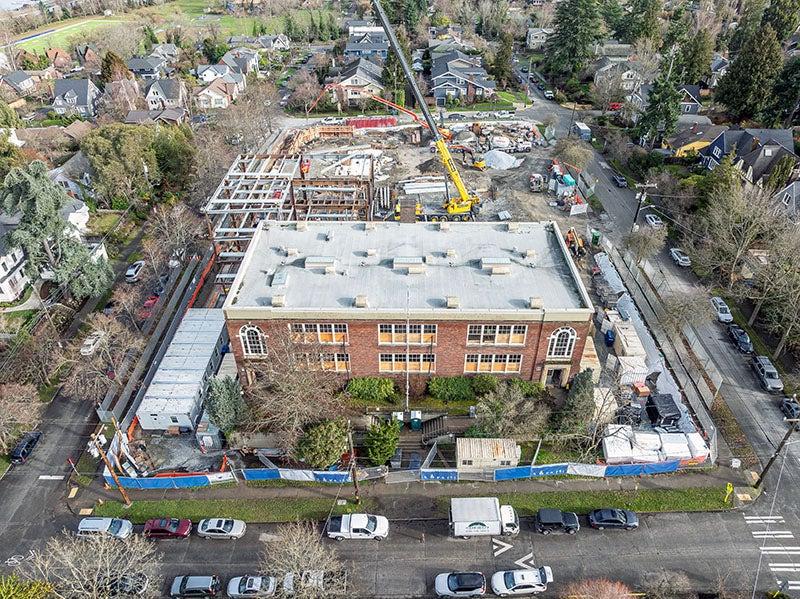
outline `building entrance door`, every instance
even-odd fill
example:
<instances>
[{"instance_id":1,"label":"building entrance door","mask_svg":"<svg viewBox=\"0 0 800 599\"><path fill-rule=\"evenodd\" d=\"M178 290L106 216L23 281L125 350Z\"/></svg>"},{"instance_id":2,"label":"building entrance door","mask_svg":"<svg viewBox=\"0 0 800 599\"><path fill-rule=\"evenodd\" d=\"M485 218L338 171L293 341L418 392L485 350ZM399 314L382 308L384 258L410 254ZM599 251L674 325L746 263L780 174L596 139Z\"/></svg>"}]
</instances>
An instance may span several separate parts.
<instances>
[{"instance_id":1,"label":"building entrance door","mask_svg":"<svg viewBox=\"0 0 800 599\"><path fill-rule=\"evenodd\" d=\"M546 375L545 384L549 386L555 386L559 387L563 386L563 378L564 368L549 368Z\"/></svg>"}]
</instances>

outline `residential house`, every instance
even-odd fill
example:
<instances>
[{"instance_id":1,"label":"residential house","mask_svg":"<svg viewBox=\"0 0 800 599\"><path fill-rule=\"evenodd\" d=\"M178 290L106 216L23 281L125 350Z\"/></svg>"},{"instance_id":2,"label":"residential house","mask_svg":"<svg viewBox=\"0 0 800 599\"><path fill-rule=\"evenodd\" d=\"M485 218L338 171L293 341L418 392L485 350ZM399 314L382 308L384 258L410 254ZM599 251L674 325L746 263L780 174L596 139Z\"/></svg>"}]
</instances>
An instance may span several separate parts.
<instances>
[{"instance_id":1,"label":"residential house","mask_svg":"<svg viewBox=\"0 0 800 599\"><path fill-rule=\"evenodd\" d=\"M465 53L475 51L475 45L464 40L459 36L451 35L441 36L428 39L428 51L432 59L437 56L449 53L455 51L459 51Z\"/></svg>"},{"instance_id":2,"label":"residential house","mask_svg":"<svg viewBox=\"0 0 800 599\"><path fill-rule=\"evenodd\" d=\"M133 79L122 79L106 83L101 100L103 108L103 112L111 113L118 117L127 112L142 107L144 103L138 82Z\"/></svg>"},{"instance_id":3,"label":"residential house","mask_svg":"<svg viewBox=\"0 0 800 599\"><path fill-rule=\"evenodd\" d=\"M777 192L774 196L777 212L786 216L793 222L800 226L800 180L789 183L786 187Z\"/></svg>"},{"instance_id":4,"label":"residential house","mask_svg":"<svg viewBox=\"0 0 800 599\"><path fill-rule=\"evenodd\" d=\"M145 80L153 80L161 78L166 73L167 62L163 57L152 55L144 57L134 57L128 60L127 67L131 72Z\"/></svg>"},{"instance_id":5,"label":"residential house","mask_svg":"<svg viewBox=\"0 0 800 599\"><path fill-rule=\"evenodd\" d=\"M92 46L88 44L81 44L76 47L75 50L79 64L92 73L99 72L101 68L102 60L98 51Z\"/></svg>"},{"instance_id":6,"label":"residential house","mask_svg":"<svg viewBox=\"0 0 800 599\"><path fill-rule=\"evenodd\" d=\"M728 59L718 54L715 54L710 65L710 73L707 78L706 84L708 88L714 89L718 84L719 80L726 74L730 63Z\"/></svg>"},{"instance_id":7,"label":"residential house","mask_svg":"<svg viewBox=\"0 0 800 599\"><path fill-rule=\"evenodd\" d=\"M594 54L599 57L606 57L622 59L627 59L633 56L635 52L633 45L621 42L617 40L608 39L594 44Z\"/></svg>"},{"instance_id":8,"label":"residential house","mask_svg":"<svg viewBox=\"0 0 800 599\"><path fill-rule=\"evenodd\" d=\"M145 94L145 98L149 110L163 110L169 108L179 108L185 106L186 100L186 87L182 80L175 78L166 78L154 81L150 83Z\"/></svg>"},{"instance_id":9,"label":"residential house","mask_svg":"<svg viewBox=\"0 0 800 599\"><path fill-rule=\"evenodd\" d=\"M544 48L548 38L553 32L554 30L550 28L540 28L530 28L527 30L526 41L526 45L528 49L537 50Z\"/></svg>"},{"instance_id":10,"label":"residential house","mask_svg":"<svg viewBox=\"0 0 800 599\"><path fill-rule=\"evenodd\" d=\"M173 64L178 61L180 54L180 49L174 44L168 43L154 45L149 55L151 57L163 59L167 64Z\"/></svg>"},{"instance_id":11,"label":"residential house","mask_svg":"<svg viewBox=\"0 0 800 599\"><path fill-rule=\"evenodd\" d=\"M224 109L229 107L231 103L237 99L239 92L235 84L231 83L226 83L222 77L214 80L206 86L195 92L195 103L198 108L203 109Z\"/></svg>"},{"instance_id":12,"label":"residential house","mask_svg":"<svg viewBox=\"0 0 800 599\"><path fill-rule=\"evenodd\" d=\"M496 86L494 81L489 80L486 71L482 66L480 57L467 55L459 51L455 51L444 55L438 56L433 60L431 75L432 84L431 89L437 105L444 105L449 101L458 100L469 103L494 95Z\"/></svg>"},{"instance_id":13,"label":"residential house","mask_svg":"<svg viewBox=\"0 0 800 599\"><path fill-rule=\"evenodd\" d=\"M6 236L17 227L20 218L10 218L4 215L0 215L0 302L13 302L21 298L29 282L24 269L26 261L22 248L9 249Z\"/></svg>"},{"instance_id":14,"label":"residential house","mask_svg":"<svg viewBox=\"0 0 800 599\"><path fill-rule=\"evenodd\" d=\"M52 66L59 70L68 70L72 64L72 60L68 52L60 48L48 48L45 53L48 60Z\"/></svg>"},{"instance_id":15,"label":"residential house","mask_svg":"<svg viewBox=\"0 0 800 599\"><path fill-rule=\"evenodd\" d=\"M100 91L90 79L62 79L55 82L54 93L52 108L59 115L71 115L76 114L83 117L94 117L96 113L96 108L100 95Z\"/></svg>"},{"instance_id":16,"label":"residential house","mask_svg":"<svg viewBox=\"0 0 800 599\"><path fill-rule=\"evenodd\" d=\"M228 47L237 47L255 45L258 38L252 36L238 35L234 36L230 36L227 40Z\"/></svg>"},{"instance_id":17,"label":"residential house","mask_svg":"<svg viewBox=\"0 0 800 599\"><path fill-rule=\"evenodd\" d=\"M795 32L789 39L786 44L786 50L785 50L787 57L792 58L790 57L800 56L800 32Z\"/></svg>"},{"instance_id":18,"label":"residential house","mask_svg":"<svg viewBox=\"0 0 800 599\"><path fill-rule=\"evenodd\" d=\"M389 45L385 32L382 31L378 32L369 32L350 35L345 47L344 54L345 58L357 58L362 56L369 57L378 57L385 60L388 55Z\"/></svg>"},{"instance_id":19,"label":"residential house","mask_svg":"<svg viewBox=\"0 0 800 599\"><path fill-rule=\"evenodd\" d=\"M727 130L727 126L699 124L695 123L688 127L685 127L667 140L664 140L665 147L672 150L675 157L682 158L698 154L705 148L711 144L720 134Z\"/></svg>"},{"instance_id":20,"label":"residential house","mask_svg":"<svg viewBox=\"0 0 800 599\"><path fill-rule=\"evenodd\" d=\"M18 70L2 75L2 82L12 90L21 96L25 96L33 92L36 86L36 81L30 74L24 71Z\"/></svg>"},{"instance_id":21,"label":"residential house","mask_svg":"<svg viewBox=\"0 0 800 599\"><path fill-rule=\"evenodd\" d=\"M608 57L603 57L597 64L597 69L594 74L593 81L596 86L607 84L613 84L617 85L621 91L630 93L636 90L643 82L642 76L634 63L626 60L620 61L613 60Z\"/></svg>"},{"instance_id":22,"label":"residential house","mask_svg":"<svg viewBox=\"0 0 800 599\"><path fill-rule=\"evenodd\" d=\"M97 126L91 122L80 120L75 120L63 129L64 134L76 143L79 143Z\"/></svg>"},{"instance_id":23,"label":"residential house","mask_svg":"<svg viewBox=\"0 0 800 599\"><path fill-rule=\"evenodd\" d=\"M380 34L384 32L383 28L374 21L370 20L361 20L353 19L345 22L345 27L347 30L349 36L359 35L363 34L376 33Z\"/></svg>"},{"instance_id":24,"label":"residential house","mask_svg":"<svg viewBox=\"0 0 800 599\"><path fill-rule=\"evenodd\" d=\"M240 47L227 51L220 60L220 63L229 66L233 72L247 75L258 70L259 60L259 56L257 51L244 47Z\"/></svg>"},{"instance_id":25,"label":"residential house","mask_svg":"<svg viewBox=\"0 0 800 599\"><path fill-rule=\"evenodd\" d=\"M201 82L210 83L218 79L222 79L224 83L236 85L237 90L237 94L243 91L246 87L246 78L243 74L235 72L227 64L218 64L214 65L199 65L195 71L196 75Z\"/></svg>"},{"instance_id":26,"label":"residential house","mask_svg":"<svg viewBox=\"0 0 800 599\"><path fill-rule=\"evenodd\" d=\"M361 57L345 66L338 75L328 82L337 83L343 88L344 97L348 106L356 106L365 101L369 100L372 95L381 96L384 89L381 77L383 66L368 58ZM340 97L336 90L332 90L332 97L334 102L338 101Z\"/></svg>"},{"instance_id":27,"label":"residential house","mask_svg":"<svg viewBox=\"0 0 800 599\"><path fill-rule=\"evenodd\" d=\"M678 86L681 95L680 106L680 113L683 115L697 115L702 107L700 100L700 89L698 85L691 85L686 84ZM634 113L631 118L635 123L638 119L638 116L646 110L649 103L649 95L652 90L652 84L643 84L627 98L634 108Z\"/></svg>"},{"instance_id":28,"label":"residential house","mask_svg":"<svg viewBox=\"0 0 800 599\"><path fill-rule=\"evenodd\" d=\"M751 152L763 144L778 144L789 150L793 149L793 138L791 129L762 129L748 128L742 129L737 127L727 129L720 133L701 153L702 163L708 170L712 170L729 154L743 155Z\"/></svg>"},{"instance_id":29,"label":"residential house","mask_svg":"<svg viewBox=\"0 0 800 599\"><path fill-rule=\"evenodd\" d=\"M793 150L773 141L769 141L759 145L746 153L737 151L734 161L735 166L740 170L744 180L754 185L763 186L768 183L771 175L777 166L786 159L792 162L792 170L796 172L800 159L795 154Z\"/></svg>"},{"instance_id":30,"label":"residential house","mask_svg":"<svg viewBox=\"0 0 800 599\"><path fill-rule=\"evenodd\" d=\"M186 119L186 110L182 107L172 108L152 110L135 110L128 112L124 120L124 124L159 124L176 125L183 124Z\"/></svg>"},{"instance_id":31,"label":"residential house","mask_svg":"<svg viewBox=\"0 0 800 599\"><path fill-rule=\"evenodd\" d=\"M70 198L81 201L94 196L91 188L93 170L87 157L81 150L71 156L64 164L49 171L48 174L51 180L62 187ZM86 225L81 225L82 219L76 217L72 223L79 232Z\"/></svg>"},{"instance_id":32,"label":"residential house","mask_svg":"<svg viewBox=\"0 0 800 599\"><path fill-rule=\"evenodd\" d=\"M264 35L257 38L257 42L260 47L268 51L285 51L290 49L290 40L285 34L278 34L276 35Z\"/></svg>"}]
</instances>

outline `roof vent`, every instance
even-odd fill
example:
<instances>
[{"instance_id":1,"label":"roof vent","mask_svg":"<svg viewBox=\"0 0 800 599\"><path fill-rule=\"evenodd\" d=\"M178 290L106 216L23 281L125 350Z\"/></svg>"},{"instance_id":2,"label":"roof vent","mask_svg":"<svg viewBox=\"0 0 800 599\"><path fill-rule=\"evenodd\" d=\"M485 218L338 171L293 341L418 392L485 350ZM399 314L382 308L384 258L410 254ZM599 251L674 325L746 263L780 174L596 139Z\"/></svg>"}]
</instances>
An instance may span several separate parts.
<instances>
[{"instance_id":1,"label":"roof vent","mask_svg":"<svg viewBox=\"0 0 800 599\"><path fill-rule=\"evenodd\" d=\"M530 309L543 309L543 297L533 296L529 298L529 305Z\"/></svg>"},{"instance_id":2,"label":"roof vent","mask_svg":"<svg viewBox=\"0 0 800 599\"><path fill-rule=\"evenodd\" d=\"M449 258L455 258L457 257L457 253L455 249L451 248L446 250L446 257Z\"/></svg>"},{"instance_id":3,"label":"roof vent","mask_svg":"<svg viewBox=\"0 0 800 599\"><path fill-rule=\"evenodd\" d=\"M329 265L325 267L325 274L334 274L336 273L336 269L334 265Z\"/></svg>"},{"instance_id":4,"label":"roof vent","mask_svg":"<svg viewBox=\"0 0 800 599\"><path fill-rule=\"evenodd\" d=\"M408 273L409 275L414 274L423 274L427 271L424 265L413 265L408 267Z\"/></svg>"},{"instance_id":5,"label":"roof vent","mask_svg":"<svg viewBox=\"0 0 800 599\"><path fill-rule=\"evenodd\" d=\"M357 308L368 308L368 300L366 295L357 295L354 299L354 306Z\"/></svg>"},{"instance_id":6,"label":"roof vent","mask_svg":"<svg viewBox=\"0 0 800 599\"><path fill-rule=\"evenodd\" d=\"M366 253L368 257L375 256L377 255L377 250L374 248L368 248L366 251Z\"/></svg>"},{"instance_id":7,"label":"roof vent","mask_svg":"<svg viewBox=\"0 0 800 599\"><path fill-rule=\"evenodd\" d=\"M375 230L376 226L375 222L370 221L364 223L364 230L367 231Z\"/></svg>"},{"instance_id":8,"label":"roof vent","mask_svg":"<svg viewBox=\"0 0 800 599\"><path fill-rule=\"evenodd\" d=\"M315 269L327 269L327 267L335 267L336 260L332 257L322 256L307 256L304 261L304 268L308 270Z\"/></svg>"},{"instance_id":9,"label":"roof vent","mask_svg":"<svg viewBox=\"0 0 800 599\"><path fill-rule=\"evenodd\" d=\"M519 226L517 222L508 222L507 225L507 231L510 232L516 232L519 230Z\"/></svg>"},{"instance_id":10,"label":"roof vent","mask_svg":"<svg viewBox=\"0 0 800 599\"><path fill-rule=\"evenodd\" d=\"M526 249L523 253L523 256L527 259L535 259L537 255L537 253L535 249L529 248L530 249Z\"/></svg>"},{"instance_id":11,"label":"roof vent","mask_svg":"<svg viewBox=\"0 0 800 599\"><path fill-rule=\"evenodd\" d=\"M333 240L334 236L332 231L328 231L325 235L325 240L329 242Z\"/></svg>"},{"instance_id":12,"label":"roof vent","mask_svg":"<svg viewBox=\"0 0 800 599\"><path fill-rule=\"evenodd\" d=\"M287 282L288 278L288 273L285 269L277 269L273 275L271 283L271 287L285 286Z\"/></svg>"},{"instance_id":13,"label":"roof vent","mask_svg":"<svg viewBox=\"0 0 800 599\"><path fill-rule=\"evenodd\" d=\"M274 307L281 307L285 306L285 299L286 301L285 295L274 295L271 299L271 306Z\"/></svg>"},{"instance_id":14,"label":"roof vent","mask_svg":"<svg viewBox=\"0 0 800 599\"><path fill-rule=\"evenodd\" d=\"M490 271L490 275L494 276L497 275L506 275L511 274L511 268L509 264L505 266L493 266Z\"/></svg>"},{"instance_id":15,"label":"roof vent","mask_svg":"<svg viewBox=\"0 0 800 599\"><path fill-rule=\"evenodd\" d=\"M510 269L511 263L510 258L500 257L485 257L480 259L480 268L483 270L489 270L493 271L498 268L505 267Z\"/></svg>"},{"instance_id":16,"label":"roof vent","mask_svg":"<svg viewBox=\"0 0 800 599\"><path fill-rule=\"evenodd\" d=\"M427 254L424 260L426 264L434 264L435 258L436 257L432 254Z\"/></svg>"},{"instance_id":17,"label":"roof vent","mask_svg":"<svg viewBox=\"0 0 800 599\"><path fill-rule=\"evenodd\" d=\"M308 226L307 222L303 221L298 221L296 224L296 231L307 231Z\"/></svg>"},{"instance_id":18,"label":"roof vent","mask_svg":"<svg viewBox=\"0 0 800 599\"><path fill-rule=\"evenodd\" d=\"M448 296L445 298L446 302L446 307L449 309L456 309L460 307L460 300L458 296Z\"/></svg>"},{"instance_id":19,"label":"roof vent","mask_svg":"<svg viewBox=\"0 0 800 599\"><path fill-rule=\"evenodd\" d=\"M290 247L286 247L285 250L286 256L297 256L299 252L297 248Z\"/></svg>"},{"instance_id":20,"label":"roof vent","mask_svg":"<svg viewBox=\"0 0 800 599\"><path fill-rule=\"evenodd\" d=\"M419 256L406 256L404 257L395 257L392 262L392 266L393 270L406 269L410 267L415 266L423 265L423 258Z\"/></svg>"},{"instance_id":21,"label":"roof vent","mask_svg":"<svg viewBox=\"0 0 800 599\"><path fill-rule=\"evenodd\" d=\"M442 231L449 231L450 229L450 223L447 221L440 221L439 224L439 230Z\"/></svg>"}]
</instances>

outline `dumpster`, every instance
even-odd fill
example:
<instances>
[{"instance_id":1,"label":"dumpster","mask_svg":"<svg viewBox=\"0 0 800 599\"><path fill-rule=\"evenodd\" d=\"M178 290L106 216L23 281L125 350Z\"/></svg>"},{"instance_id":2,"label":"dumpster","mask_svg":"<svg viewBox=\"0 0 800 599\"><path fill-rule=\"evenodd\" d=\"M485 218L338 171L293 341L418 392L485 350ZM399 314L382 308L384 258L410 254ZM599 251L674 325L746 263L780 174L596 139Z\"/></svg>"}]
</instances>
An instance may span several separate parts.
<instances>
[{"instance_id":1,"label":"dumpster","mask_svg":"<svg viewBox=\"0 0 800 599\"><path fill-rule=\"evenodd\" d=\"M595 246L599 245L601 238L601 233L599 230L595 229L591 229L591 244Z\"/></svg>"}]
</instances>

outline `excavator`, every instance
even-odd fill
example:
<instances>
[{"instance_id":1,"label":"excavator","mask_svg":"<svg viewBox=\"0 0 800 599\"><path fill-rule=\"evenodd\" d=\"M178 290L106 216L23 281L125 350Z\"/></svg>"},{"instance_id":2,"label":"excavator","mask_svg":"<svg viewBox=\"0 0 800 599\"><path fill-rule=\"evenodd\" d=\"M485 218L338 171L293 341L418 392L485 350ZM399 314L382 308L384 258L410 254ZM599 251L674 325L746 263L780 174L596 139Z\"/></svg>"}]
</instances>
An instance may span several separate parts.
<instances>
[{"instance_id":1,"label":"excavator","mask_svg":"<svg viewBox=\"0 0 800 599\"><path fill-rule=\"evenodd\" d=\"M417 219L434 221L443 220L473 220L481 199L475 194L468 191L462 179L448 148L445 137L437 126L435 121L419 88L382 6L379 0L371 0L379 20L386 33L392 51L396 54L407 82L422 112L426 125L433 137L433 143L446 170L449 178L459 194L455 197L447 197L440 210L433 211L420 203L416 202L415 213ZM400 207L399 202L395 208L395 219L400 219Z\"/></svg>"}]
</instances>

